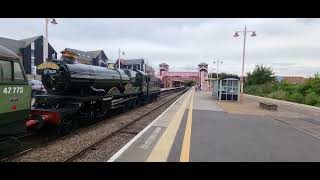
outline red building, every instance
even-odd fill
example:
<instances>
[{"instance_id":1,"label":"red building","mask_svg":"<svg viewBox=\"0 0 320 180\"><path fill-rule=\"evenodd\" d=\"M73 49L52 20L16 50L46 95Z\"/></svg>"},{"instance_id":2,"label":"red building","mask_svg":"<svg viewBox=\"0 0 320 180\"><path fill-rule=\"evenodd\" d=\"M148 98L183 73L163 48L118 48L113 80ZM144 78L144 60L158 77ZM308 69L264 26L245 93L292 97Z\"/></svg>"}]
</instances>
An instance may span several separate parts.
<instances>
[{"instance_id":1,"label":"red building","mask_svg":"<svg viewBox=\"0 0 320 180\"><path fill-rule=\"evenodd\" d=\"M159 73L159 79L161 80L163 88L167 88L179 86L185 82L188 81L194 81L206 90L208 89L208 83L207 79L208 77L207 72L208 64L202 63L198 65L198 72L169 72L169 65L165 63L163 63L159 65L160 72Z\"/></svg>"},{"instance_id":2,"label":"red building","mask_svg":"<svg viewBox=\"0 0 320 180\"><path fill-rule=\"evenodd\" d=\"M179 86L185 82L186 81L190 81L192 80L198 82L199 78L199 73L197 72L172 72L162 71L161 76L159 77L162 82L164 88L167 88Z\"/></svg>"}]
</instances>

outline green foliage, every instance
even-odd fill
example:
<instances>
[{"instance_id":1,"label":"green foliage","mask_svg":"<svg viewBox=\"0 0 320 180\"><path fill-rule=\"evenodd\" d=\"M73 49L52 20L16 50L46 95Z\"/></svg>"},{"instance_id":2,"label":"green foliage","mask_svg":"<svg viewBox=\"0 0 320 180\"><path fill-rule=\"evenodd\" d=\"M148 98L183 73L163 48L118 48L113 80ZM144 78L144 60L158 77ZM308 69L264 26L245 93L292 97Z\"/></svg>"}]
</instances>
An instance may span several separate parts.
<instances>
[{"instance_id":1,"label":"green foliage","mask_svg":"<svg viewBox=\"0 0 320 180\"><path fill-rule=\"evenodd\" d=\"M289 98L285 100L288 100L292 102L303 103L304 101L304 96L301 94L297 92L295 92L287 97Z\"/></svg>"},{"instance_id":2,"label":"green foliage","mask_svg":"<svg viewBox=\"0 0 320 180\"><path fill-rule=\"evenodd\" d=\"M185 84L185 86L187 86L191 87L195 85L197 83L194 81L186 81Z\"/></svg>"},{"instance_id":3,"label":"green foliage","mask_svg":"<svg viewBox=\"0 0 320 180\"><path fill-rule=\"evenodd\" d=\"M251 84L247 82L244 87L244 92L248 94L263 96L283 100L311 105L320 107L320 77L319 72L305 82L300 84L295 84L284 81L278 82L273 81L268 83L262 84ZM251 78L251 83L254 82Z\"/></svg>"},{"instance_id":4,"label":"green foliage","mask_svg":"<svg viewBox=\"0 0 320 180\"><path fill-rule=\"evenodd\" d=\"M230 78L239 78L239 76L235 74L226 73L222 72L223 73L219 73L218 77L219 79ZM216 78L217 76L217 74L215 73L210 73L208 74L210 78Z\"/></svg>"},{"instance_id":5,"label":"green foliage","mask_svg":"<svg viewBox=\"0 0 320 180\"><path fill-rule=\"evenodd\" d=\"M275 99L285 100L289 99L286 97L288 96L286 92L287 91L282 90L278 90L276 91L271 93L267 95L267 97Z\"/></svg>"},{"instance_id":6,"label":"green foliage","mask_svg":"<svg viewBox=\"0 0 320 180\"><path fill-rule=\"evenodd\" d=\"M266 67L262 65L256 65L256 66L253 72L251 73L252 72L247 73L247 77L246 82L247 85L258 85L262 84L275 82L275 75L273 71L270 67Z\"/></svg>"},{"instance_id":7,"label":"green foliage","mask_svg":"<svg viewBox=\"0 0 320 180\"><path fill-rule=\"evenodd\" d=\"M315 93L316 92L312 92L308 94L305 96L305 103L309 105L313 105L320 104L320 96Z\"/></svg>"},{"instance_id":8,"label":"green foliage","mask_svg":"<svg viewBox=\"0 0 320 180\"><path fill-rule=\"evenodd\" d=\"M250 94L256 95L260 95L265 96L270 93L277 90L277 86L274 85L276 84L268 83L267 84L257 85L253 85L249 86L245 85L244 88L244 92Z\"/></svg>"}]
</instances>

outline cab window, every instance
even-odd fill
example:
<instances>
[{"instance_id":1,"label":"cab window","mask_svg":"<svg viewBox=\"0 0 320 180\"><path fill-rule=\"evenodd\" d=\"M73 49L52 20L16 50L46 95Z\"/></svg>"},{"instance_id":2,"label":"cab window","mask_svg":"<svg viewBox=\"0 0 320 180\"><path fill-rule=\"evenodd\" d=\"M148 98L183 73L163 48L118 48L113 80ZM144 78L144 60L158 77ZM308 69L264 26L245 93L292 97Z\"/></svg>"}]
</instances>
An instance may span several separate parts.
<instances>
[{"instance_id":1,"label":"cab window","mask_svg":"<svg viewBox=\"0 0 320 180\"><path fill-rule=\"evenodd\" d=\"M12 79L12 66L10 61L6 61L0 60L0 80L3 81L12 81L13 77Z\"/></svg>"},{"instance_id":2,"label":"cab window","mask_svg":"<svg viewBox=\"0 0 320 180\"><path fill-rule=\"evenodd\" d=\"M24 77L22 69L19 63L18 62L14 62L14 80L17 81L25 81L25 77Z\"/></svg>"}]
</instances>

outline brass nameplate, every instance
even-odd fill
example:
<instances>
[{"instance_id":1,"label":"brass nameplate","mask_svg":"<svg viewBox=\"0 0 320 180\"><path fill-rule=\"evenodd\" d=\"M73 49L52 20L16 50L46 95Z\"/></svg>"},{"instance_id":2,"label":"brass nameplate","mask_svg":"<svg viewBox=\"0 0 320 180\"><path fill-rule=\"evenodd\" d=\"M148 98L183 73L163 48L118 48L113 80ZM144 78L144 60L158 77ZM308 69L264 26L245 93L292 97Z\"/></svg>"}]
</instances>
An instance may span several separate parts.
<instances>
[{"instance_id":1,"label":"brass nameplate","mask_svg":"<svg viewBox=\"0 0 320 180\"><path fill-rule=\"evenodd\" d=\"M52 69L59 70L60 67L56 64L49 62L44 62L46 63L39 64L37 67L38 70L47 69Z\"/></svg>"}]
</instances>

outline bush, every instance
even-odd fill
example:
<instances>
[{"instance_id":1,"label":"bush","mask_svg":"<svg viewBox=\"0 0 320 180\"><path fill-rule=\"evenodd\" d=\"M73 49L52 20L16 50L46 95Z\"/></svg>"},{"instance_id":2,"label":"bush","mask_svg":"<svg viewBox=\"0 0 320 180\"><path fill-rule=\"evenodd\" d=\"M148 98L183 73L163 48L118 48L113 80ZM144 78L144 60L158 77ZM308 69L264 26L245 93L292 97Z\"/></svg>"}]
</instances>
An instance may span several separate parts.
<instances>
[{"instance_id":1,"label":"bush","mask_svg":"<svg viewBox=\"0 0 320 180\"><path fill-rule=\"evenodd\" d=\"M244 86L244 92L248 94L263 96L265 96L270 93L277 90L277 86L275 84L269 83L268 84L256 85L251 85L247 86L249 85Z\"/></svg>"},{"instance_id":2,"label":"bush","mask_svg":"<svg viewBox=\"0 0 320 180\"><path fill-rule=\"evenodd\" d=\"M307 94L305 98L305 103L309 105L313 105L320 104L320 97L314 92L310 92L312 93Z\"/></svg>"},{"instance_id":3,"label":"bush","mask_svg":"<svg viewBox=\"0 0 320 180\"><path fill-rule=\"evenodd\" d=\"M273 76L271 69L263 67L258 66L252 75L249 72L250 78L249 75L246 84L245 82L244 91L245 93L260 96L265 96L271 98L283 100L311 105L320 107L320 74L316 74L313 78L311 78L304 83L298 84L289 83L285 81L279 82L275 82L271 79L267 80L262 77L269 73L268 77Z\"/></svg>"},{"instance_id":4,"label":"bush","mask_svg":"<svg viewBox=\"0 0 320 180\"><path fill-rule=\"evenodd\" d=\"M276 91L271 93L266 96L272 98L276 99L285 100L289 99L286 91L282 90L278 90Z\"/></svg>"},{"instance_id":5,"label":"bush","mask_svg":"<svg viewBox=\"0 0 320 180\"><path fill-rule=\"evenodd\" d=\"M294 92L294 93L288 96L288 100L293 102L302 103L304 102L304 96L301 94L297 92Z\"/></svg>"}]
</instances>

